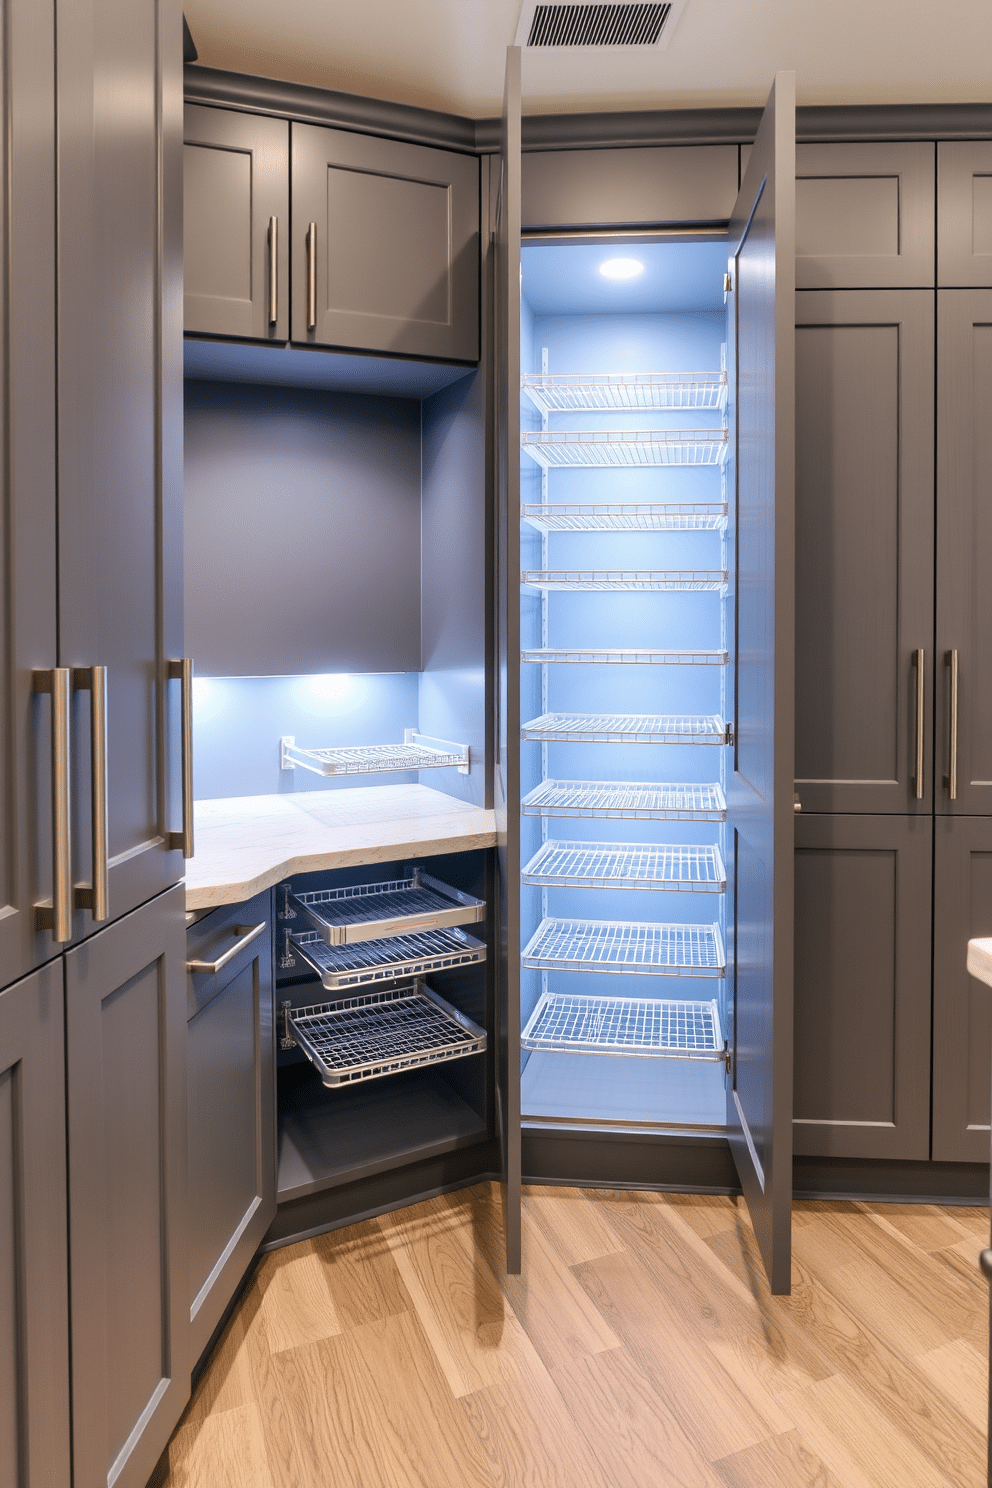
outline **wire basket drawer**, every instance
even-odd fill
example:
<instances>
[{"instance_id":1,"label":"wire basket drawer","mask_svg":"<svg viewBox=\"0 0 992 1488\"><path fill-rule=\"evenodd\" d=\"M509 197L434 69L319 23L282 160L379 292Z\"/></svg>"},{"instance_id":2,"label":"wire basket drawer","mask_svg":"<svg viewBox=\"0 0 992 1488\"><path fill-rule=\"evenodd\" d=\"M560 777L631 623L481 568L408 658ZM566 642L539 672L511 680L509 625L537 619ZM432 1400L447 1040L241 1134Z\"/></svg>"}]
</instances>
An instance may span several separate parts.
<instances>
[{"instance_id":1,"label":"wire basket drawer","mask_svg":"<svg viewBox=\"0 0 992 1488\"><path fill-rule=\"evenodd\" d=\"M724 1045L717 1002L636 999L542 993L522 1035L522 1046L525 1050L630 1057L677 1058L716 1061L724 1059Z\"/></svg>"},{"instance_id":2,"label":"wire basket drawer","mask_svg":"<svg viewBox=\"0 0 992 1488\"><path fill-rule=\"evenodd\" d=\"M485 903L416 869L408 879L289 895L291 902L310 926L332 947L442 927L481 922L485 915Z\"/></svg>"},{"instance_id":3,"label":"wire basket drawer","mask_svg":"<svg viewBox=\"0 0 992 1488\"><path fill-rule=\"evenodd\" d=\"M341 946L331 946L314 931L289 935L291 951L320 976L324 989L333 992L344 991L481 963L486 960L487 946L454 926Z\"/></svg>"}]
</instances>

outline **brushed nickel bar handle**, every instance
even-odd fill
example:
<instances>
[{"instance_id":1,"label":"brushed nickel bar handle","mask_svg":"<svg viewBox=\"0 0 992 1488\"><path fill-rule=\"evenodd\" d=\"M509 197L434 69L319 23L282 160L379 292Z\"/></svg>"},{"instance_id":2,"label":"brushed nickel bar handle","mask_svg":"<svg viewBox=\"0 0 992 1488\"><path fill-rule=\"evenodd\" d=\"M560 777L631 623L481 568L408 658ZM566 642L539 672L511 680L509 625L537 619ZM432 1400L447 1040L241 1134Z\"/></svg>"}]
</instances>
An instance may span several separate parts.
<instances>
[{"instance_id":1,"label":"brushed nickel bar handle","mask_svg":"<svg viewBox=\"0 0 992 1488\"><path fill-rule=\"evenodd\" d=\"M89 690L91 694L90 715L91 771L91 824L92 886L78 885L73 893L76 908L89 908L94 922L104 922L109 916L108 799L107 727L107 668L103 666L72 669L72 686L74 691Z\"/></svg>"},{"instance_id":2,"label":"brushed nickel bar handle","mask_svg":"<svg viewBox=\"0 0 992 1488\"><path fill-rule=\"evenodd\" d=\"M268 234L269 254L269 302L268 319L270 325L276 325L278 317L278 219L275 215L269 218Z\"/></svg>"},{"instance_id":3,"label":"brushed nickel bar handle","mask_svg":"<svg viewBox=\"0 0 992 1488\"><path fill-rule=\"evenodd\" d=\"M308 227L306 238L307 260L307 301L308 309L307 330L312 332L316 327L316 222L311 222Z\"/></svg>"},{"instance_id":4,"label":"brushed nickel bar handle","mask_svg":"<svg viewBox=\"0 0 992 1488\"><path fill-rule=\"evenodd\" d=\"M169 849L181 849L184 859L191 859L194 855L193 812L193 769L192 702L193 663L192 657L169 661L167 675L170 680L180 680L181 687L182 831L169 833Z\"/></svg>"},{"instance_id":5,"label":"brushed nickel bar handle","mask_svg":"<svg viewBox=\"0 0 992 1488\"><path fill-rule=\"evenodd\" d=\"M213 961L193 959L186 962L187 972L215 974L223 970L241 950L259 937L267 929L267 922L263 922L252 927L239 925L232 927L232 932L236 938L234 945Z\"/></svg>"},{"instance_id":6,"label":"brushed nickel bar handle","mask_svg":"<svg viewBox=\"0 0 992 1488\"><path fill-rule=\"evenodd\" d=\"M72 937L72 907L70 768L70 718L71 676L69 668L35 669L33 676L33 692L50 694L52 701L52 822L53 844L53 887L51 904L35 905L35 929L51 931L55 943L67 943Z\"/></svg>"},{"instance_id":7,"label":"brushed nickel bar handle","mask_svg":"<svg viewBox=\"0 0 992 1488\"><path fill-rule=\"evenodd\" d=\"M924 780L924 740L925 718L925 651L921 648L913 652L913 664L916 670L916 747L914 793L916 799L923 800L925 791Z\"/></svg>"},{"instance_id":8,"label":"brushed nickel bar handle","mask_svg":"<svg viewBox=\"0 0 992 1488\"><path fill-rule=\"evenodd\" d=\"M950 668L949 731L949 772L944 778L944 784L952 801L957 797L958 714L959 682L959 654L956 648L945 653L945 665Z\"/></svg>"}]
</instances>

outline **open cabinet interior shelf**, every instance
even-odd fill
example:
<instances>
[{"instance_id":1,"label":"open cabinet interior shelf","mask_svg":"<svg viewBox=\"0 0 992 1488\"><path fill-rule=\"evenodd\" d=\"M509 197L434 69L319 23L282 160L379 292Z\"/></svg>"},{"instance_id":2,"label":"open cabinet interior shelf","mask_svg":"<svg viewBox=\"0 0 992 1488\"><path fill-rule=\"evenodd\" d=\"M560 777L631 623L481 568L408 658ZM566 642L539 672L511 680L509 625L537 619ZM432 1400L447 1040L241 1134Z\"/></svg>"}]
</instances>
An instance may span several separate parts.
<instances>
[{"instance_id":1,"label":"open cabinet interior shelf","mask_svg":"<svg viewBox=\"0 0 992 1488\"><path fill-rule=\"evenodd\" d=\"M615 411L703 409L722 410L726 404L727 378L725 371L713 372L566 374L523 374L521 382L522 387L536 407L545 414L575 411Z\"/></svg>"},{"instance_id":2,"label":"open cabinet interior shelf","mask_svg":"<svg viewBox=\"0 0 992 1488\"><path fill-rule=\"evenodd\" d=\"M523 740L594 743L722 745L726 742L727 726L718 715L667 715L547 713L523 725L520 733Z\"/></svg>"},{"instance_id":3,"label":"open cabinet interior shelf","mask_svg":"<svg viewBox=\"0 0 992 1488\"><path fill-rule=\"evenodd\" d=\"M727 430L716 428L688 430L553 430L524 431L521 436L522 449L543 467L651 467L719 465L723 463L727 452Z\"/></svg>"},{"instance_id":4,"label":"open cabinet interior shelf","mask_svg":"<svg viewBox=\"0 0 992 1488\"><path fill-rule=\"evenodd\" d=\"M300 918L331 946L339 946L442 927L475 923L485 919L485 903L424 873L418 868L406 879L289 895L289 904Z\"/></svg>"},{"instance_id":5,"label":"open cabinet interior shelf","mask_svg":"<svg viewBox=\"0 0 992 1488\"><path fill-rule=\"evenodd\" d=\"M727 663L727 652L718 650L658 649L642 648L559 648L546 647L521 650L521 660L526 663L549 664L568 664L722 666Z\"/></svg>"},{"instance_id":6,"label":"open cabinet interior shelf","mask_svg":"<svg viewBox=\"0 0 992 1488\"><path fill-rule=\"evenodd\" d=\"M522 955L523 966L539 970L705 977L724 977L725 959L719 924L674 924L544 918Z\"/></svg>"},{"instance_id":7,"label":"open cabinet interior shelf","mask_svg":"<svg viewBox=\"0 0 992 1488\"><path fill-rule=\"evenodd\" d=\"M724 571L683 570L528 570L521 573L521 584L548 591L558 591L707 592L724 592L728 575Z\"/></svg>"},{"instance_id":8,"label":"open cabinet interior shelf","mask_svg":"<svg viewBox=\"0 0 992 1488\"><path fill-rule=\"evenodd\" d=\"M461 773L469 773L469 746L430 738L414 730L406 730L404 744L378 744L305 749L296 745L293 736L282 736L280 743L281 769L290 770L298 766L325 777L454 767Z\"/></svg>"},{"instance_id":9,"label":"open cabinet interior shelf","mask_svg":"<svg viewBox=\"0 0 992 1488\"><path fill-rule=\"evenodd\" d=\"M725 1056L717 1003L570 995L545 992L541 995L521 1037L524 1050L621 1056L679 1057L719 1061Z\"/></svg>"},{"instance_id":10,"label":"open cabinet interior shelf","mask_svg":"<svg viewBox=\"0 0 992 1488\"><path fill-rule=\"evenodd\" d=\"M723 892L726 886L726 874L719 850L714 846L568 842L550 840L545 842L523 871L523 882L541 887L580 887L635 890L676 890L684 892Z\"/></svg>"},{"instance_id":11,"label":"open cabinet interior shelf","mask_svg":"<svg viewBox=\"0 0 992 1488\"><path fill-rule=\"evenodd\" d=\"M390 982L398 978L419 976L485 962L486 945L458 928L451 927L345 945L330 946L315 930L289 935L291 953L319 975L325 991L336 992Z\"/></svg>"},{"instance_id":12,"label":"open cabinet interior shelf","mask_svg":"<svg viewBox=\"0 0 992 1488\"><path fill-rule=\"evenodd\" d=\"M522 801L523 815L561 818L724 821L726 817L726 802L722 788L718 783L679 783L593 782L548 779L540 783Z\"/></svg>"},{"instance_id":13,"label":"open cabinet interior shelf","mask_svg":"<svg viewBox=\"0 0 992 1488\"><path fill-rule=\"evenodd\" d=\"M526 503L521 506L521 516L535 529L546 532L645 531L687 532L692 531L723 531L727 523L728 509L725 503L567 503L550 502L546 503Z\"/></svg>"}]
</instances>

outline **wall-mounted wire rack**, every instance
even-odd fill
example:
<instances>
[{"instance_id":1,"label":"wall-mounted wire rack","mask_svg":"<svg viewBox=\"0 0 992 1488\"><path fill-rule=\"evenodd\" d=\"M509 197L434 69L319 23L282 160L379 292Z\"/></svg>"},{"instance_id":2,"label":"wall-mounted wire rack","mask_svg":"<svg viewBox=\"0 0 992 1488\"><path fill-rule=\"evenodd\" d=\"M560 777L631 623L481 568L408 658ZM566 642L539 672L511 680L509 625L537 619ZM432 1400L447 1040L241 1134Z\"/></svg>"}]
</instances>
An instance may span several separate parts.
<instances>
[{"instance_id":1,"label":"wall-mounted wire rack","mask_svg":"<svg viewBox=\"0 0 992 1488\"><path fill-rule=\"evenodd\" d=\"M728 660L726 651L708 650L634 648L603 648L544 647L521 650L521 661L526 663L549 664L661 665L721 667Z\"/></svg>"},{"instance_id":2,"label":"wall-mounted wire rack","mask_svg":"<svg viewBox=\"0 0 992 1488\"><path fill-rule=\"evenodd\" d=\"M533 527L544 532L573 531L686 531L723 530L727 522L728 509L725 503L560 503L526 503L521 506L521 516Z\"/></svg>"},{"instance_id":3,"label":"wall-mounted wire rack","mask_svg":"<svg viewBox=\"0 0 992 1488\"><path fill-rule=\"evenodd\" d=\"M289 902L314 931L333 947L442 927L480 922L485 916L485 903L443 883L415 868L409 878L289 895Z\"/></svg>"},{"instance_id":4,"label":"wall-mounted wire rack","mask_svg":"<svg viewBox=\"0 0 992 1488\"><path fill-rule=\"evenodd\" d=\"M717 465L723 463L728 449L726 429L696 429L692 430L618 430L524 431L521 436L522 449L544 468L565 467L653 467Z\"/></svg>"},{"instance_id":5,"label":"wall-mounted wire rack","mask_svg":"<svg viewBox=\"0 0 992 1488\"><path fill-rule=\"evenodd\" d=\"M524 1050L616 1056L644 1056L722 1061L725 1049L717 1002L634 999L542 993L521 1037Z\"/></svg>"},{"instance_id":6,"label":"wall-mounted wire rack","mask_svg":"<svg viewBox=\"0 0 992 1488\"><path fill-rule=\"evenodd\" d=\"M484 1051L488 1041L484 1030L436 994L426 983L416 980L385 991L373 992L329 1003L287 1010L285 1033L297 1043L318 1070L325 1085L332 1088L368 1080L419 1067L443 1063Z\"/></svg>"},{"instance_id":7,"label":"wall-mounted wire rack","mask_svg":"<svg viewBox=\"0 0 992 1488\"><path fill-rule=\"evenodd\" d=\"M726 873L718 848L712 845L697 845L602 843L547 840L523 870L522 882L544 888L552 887L723 893L726 886Z\"/></svg>"},{"instance_id":8,"label":"wall-mounted wire rack","mask_svg":"<svg viewBox=\"0 0 992 1488\"><path fill-rule=\"evenodd\" d=\"M539 970L713 978L723 978L725 970L725 956L719 924L677 924L547 918L541 922L523 953L522 966Z\"/></svg>"},{"instance_id":9,"label":"wall-mounted wire rack","mask_svg":"<svg viewBox=\"0 0 992 1488\"><path fill-rule=\"evenodd\" d=\"M723 570L527 570L521 573L522 585L550 591L716 592L725 593L728 575Z\"/></svg>"},{"instance_id":10,"label":"wall-mounted wire rack","mask_svg":"<svg viewBox=\"0 0 992 1488\"><path fill-rule=\"evenodd\" d=\"M676 783L592 782L547 779L542 781L521 802L522 815L555 818L722 821L726 819L726 799L719 783Z\"/></svg>"},{"instance_id":11,"label":"wall-mounted wire rack","mask_svg":"<svg viewBox=\"0 0 992 1488\"><path fill-rule=\"evenodd\" d=\"M520 385L538 409L545 414L575 411L615 411L703 409L722 410L726 405L727 387L726 371L638 374L622 373L590 374L523 374Z\"/></svg>"},{"instance_id":12,"label":"wall-mounted wire rack","mask_svg":"<svg viewBox=\"0 0 992 1488\"><path fill-rule=\"evenodd\" d=\"M721 745L728 743L728 726L719 715L586 714L561 712L544 714L521 727L521 739L548 742Z\"/></svg>"},{"instance_id":13,"label":"wall-mounted wire rack","mask_svg":"<svg viewBox=\"0 0 992 1488\"><path fill-rule=\"evenodd\" d=\"M299 766L324 777L452 767L467 775L470 767L469 746L428 737L413 729L407 729L403 744L386 744L305 749L296 745L294 736L282 736L280 743L280 768L289 771Z\"/></svg>"},{"instance_id":14,"label":"wall-mounted wire rack","mask_svg":"<svg viewBox=\"0 0 992 1488\"><path fill-rule=\"evenodd\" d=\"M486 960L486 945L453 926L441 929L332 947L315 931L290 933L288 938L293 955L319 975L324 989L330 992L344 991L481 963Z\"/></svg>"}]
</instances>

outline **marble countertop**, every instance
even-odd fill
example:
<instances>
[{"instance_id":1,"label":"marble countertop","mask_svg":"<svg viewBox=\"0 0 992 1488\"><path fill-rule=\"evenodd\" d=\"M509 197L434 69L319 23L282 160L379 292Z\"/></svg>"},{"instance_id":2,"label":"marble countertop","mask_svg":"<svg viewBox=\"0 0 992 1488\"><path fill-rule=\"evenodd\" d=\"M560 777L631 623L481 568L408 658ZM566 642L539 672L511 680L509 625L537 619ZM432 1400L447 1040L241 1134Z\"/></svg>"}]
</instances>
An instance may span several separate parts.
<instances>
[{"instance_id":1,"label":"marble countertop","mask_svg":"<svg viewBox=\"0 0 992 1488\"><path fill-rule=\"evenodd\" d=\"M495 814L417 783L198 801L194 807L195 856L186 865L186 910L213 908L247 899L293 874L490 847L496 843Z\"/></svg>"},{"instance_id":2,"label":"marble countertop","mask_svg":"<svg viewBox=\"0 0 992 1488\"><path fill-rule=\"evenodd\" d=\"M967 969L970 974L988 985L992 986L992 938L977 938L968 941L967 962Z\"/></svg>"}]
</instances>

